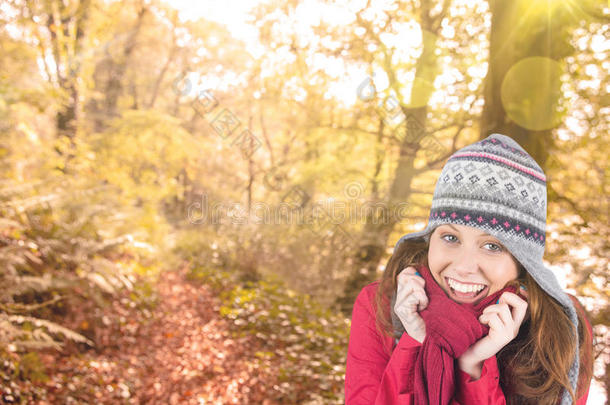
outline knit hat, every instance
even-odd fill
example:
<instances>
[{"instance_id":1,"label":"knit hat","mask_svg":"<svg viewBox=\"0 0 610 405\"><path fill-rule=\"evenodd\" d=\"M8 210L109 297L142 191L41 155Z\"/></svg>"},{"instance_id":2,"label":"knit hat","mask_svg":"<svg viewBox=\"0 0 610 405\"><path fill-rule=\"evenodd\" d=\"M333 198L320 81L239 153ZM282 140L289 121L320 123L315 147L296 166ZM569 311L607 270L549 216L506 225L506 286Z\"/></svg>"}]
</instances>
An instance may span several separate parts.
<instances>
[{"instance_id":1,"label":"knit hat","mask_svg":"<svg viewBox=\"0 0 610 405\"><path fill-rule=\"evenodd\" d=\"M446 223L465 225L478 228L497 238L524 267L542 289L562 306L574 325L578 325L577 314L571 300L560 286L555 275L542 262L545 247L546 207L546 178L544 172L531 156L514 140L502 134L492 134L486 138L456 151L447 161L436 183L428 224L424 230L402 236L395 246L395 252L402 241L419 238L429 241L429 237L436 227ZM577 348L574 361L569 372L569 378L575 393L579 370L579 357ZM561 405L572 404L568 392L564 389ZM391 316L394 324L401 324L391 305Z\"/></svg>"}]
</instances>

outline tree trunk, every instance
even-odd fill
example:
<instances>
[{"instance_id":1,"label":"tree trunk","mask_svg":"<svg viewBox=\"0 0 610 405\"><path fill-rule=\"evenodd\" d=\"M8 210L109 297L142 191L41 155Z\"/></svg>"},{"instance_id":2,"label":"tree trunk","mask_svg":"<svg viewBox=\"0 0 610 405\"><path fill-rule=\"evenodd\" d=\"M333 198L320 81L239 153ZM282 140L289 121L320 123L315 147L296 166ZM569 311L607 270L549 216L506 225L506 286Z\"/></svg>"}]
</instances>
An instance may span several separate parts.
<instances>
[{"instance_id":1,"label":"tree trunk","mask_svg":"<svg viewBox=\"0 0 610 405\"><path fill-rule=\"evenodd\" d=\"M400 102L400 107L405 119L398 128L404 136L400 142L398 163L393 175L389 192L386 198L380 202L385 212L382 219L373 214L366 217L362 233L358 238L359 243L354 254L354 268L347 278L343 293L335 301L333 306L345 315L350 316L356 296L364 286L378 278L377 269L385 253L388 238L399 219L395 216L397 205L408 201L411 194L411 184L417 172L414 167L415 154L421 147L420 141L426 136L427 112L427 104L430 94L420 94L421 89L413 85L410 97L411 102L424 100L423 106L408 108L404 102ZM415 66L415 77L433 84L438 72L436 50L437 46L435 37L424 35L422 52ZM431 14L431 1L421 1L421 27L424 32L438 33L441 22L451 2L445 1L443 11L432 18ZM391 55L386 54L386 67L391 87L398 94L400 85L391 63Z\"/></svg>"},{"instance_id":2,"label":"tree trunk","mask_svg":"<svg viewBox=\"0 0 610 405\"><path fill-rule=\"evenodd\" d=\"M74 13L68 12L66 3L59 1L51 1L43 5L41 19L45 23L55 64L55 84L67 95L65 104L56 114L56 127L58 139L67 139L66 145L59 144L56 150L65 160L62 170L67 171L69 162L74 156L75 139L80 110L80 99L81 95L79 90L78 79L81 73L81 61L85 36L85 28L88 24L91 5L91 0L80 0ZM38 15L38 6L33 2L27 2L27 6L31 16ZM53 78L49 77L49 81L53 82ZM73 32L70 27L75 27Z\"/></svg>"},{"instance_id":3,"label":"tree trunk","mask_svg":"<svg viewBox=\"0 0 610 405\"><path fill-rule=\"evenodd\" d=\"M105 87L103 92L105 96L101 106L94 101L92 104L92 114L94 118L94 126L96 132L102 132L105 128L107 120L117 116L117 111L118 101L123 92L125 77L129 61L131 58L136 47L136 41L143 24L144 19L149 10L143 6L138 13L135 26L129 31L119 60L114 60L111 54L104 55L107 57L96 67L96 77L100 70L105 71L108 78L104 86L100 83L100 87ZM117 39L113 39L106 47L111 48L113 43ZM137 100L134 98L134 105L137 105Z\"/></svg>"},{"instance_id":4,"label":"tree trunk","mask_svg":"<svg viewBox=\"0 0 610 405\"><path fill-rule=\"evenodd\" d=\"M508 116L502 102L502 84L510 68L525 58L539 56L557 60L565 56L572 50L566 40L567 27L558 25L557 19L546 20L538 16L527 17L523 12L521 2L490 0L491 24L488 73L485 80L484 95L484 105L480 127L480 138L482 139L493 133L499 133L512 137L531 155L543 169L553 147L552 128L541 130L528 129L520 125ZM560 101L556 99L548 101L556 106ZM549 89L552 85L548 76L539 79L549 81Z\"/></svg>"},{"instance_id":5,"label":"tree trunk","mask_svg":"<svg viewBox=\"0 0 610 405\"><path fill-rule=\"evenodd\" d=\"M357 239L359 243L354 254L353 270L347 279L344 289L344 293L335 300L334 306L346 315L350 315L356 296L365 285L373 281L378 277L377 269L385 253L388 238L396 224L401 219L396 216L399 204L407 202L411 194L411 184L416 172L414 168L415 156L420 147L419 141L425 136L425 122L427 107L404 109L406 118L402 128L406 133L400 146L400 154L398 164L394 172L389 194L384 200L377 202L380 210L375 209L375 204L365 218L365 223L362 232Z\"/></svg>"}]
</instances>

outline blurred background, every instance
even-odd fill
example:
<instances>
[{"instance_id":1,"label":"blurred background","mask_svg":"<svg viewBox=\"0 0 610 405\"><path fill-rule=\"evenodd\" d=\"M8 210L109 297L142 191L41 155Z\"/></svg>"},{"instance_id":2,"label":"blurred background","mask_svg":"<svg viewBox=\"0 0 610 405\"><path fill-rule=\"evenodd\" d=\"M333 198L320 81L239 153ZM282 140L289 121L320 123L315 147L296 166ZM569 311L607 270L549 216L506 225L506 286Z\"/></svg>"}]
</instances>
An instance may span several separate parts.
<instances>
[{"instance_id":1,"label":"blurred background","mask_svg":"<svg viewBox=\"0 0 610 405\"><path fill-rule=\"evenodd\" d=\"M368 283L379 278L399 236L425 227L436 180L445 161L455 150L495 132L512 136L538 161L548 176L548 215L545 259L567 291L578 296L587 310L595 332L595 377L587 403L604 404L610 381L608 257L609 226L609 3L592 0L255 1L63 0L4 0L0 5L0 385L0 398L6 403L341 404L351 312L356 295Z\"/></svg>"}]
</instances>

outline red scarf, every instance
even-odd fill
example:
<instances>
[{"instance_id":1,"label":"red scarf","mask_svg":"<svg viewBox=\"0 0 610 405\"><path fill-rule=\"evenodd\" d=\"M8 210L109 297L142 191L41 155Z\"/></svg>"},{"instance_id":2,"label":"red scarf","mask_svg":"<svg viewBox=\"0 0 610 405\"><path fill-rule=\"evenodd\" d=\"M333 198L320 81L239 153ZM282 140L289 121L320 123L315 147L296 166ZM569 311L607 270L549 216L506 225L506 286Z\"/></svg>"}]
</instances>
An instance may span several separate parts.
<instances>
[{"instance_id":1,"label":"red scarf","mask_svg":"<svg viewBox=\"0 0 610 405\"><path fill-rule=\"evenodd\" d=\"M419 405L440 405L449 404L455 393L455 365L454 360L458 358L472 345L488 333L489 327L479 322L478 318L488 305L495 304L504 291L516 292L516 288L509 286L485 298L475 305L471 304L459 304L448 297L444 290L439 286L425 265L420 265L418 270L425 280L425 290L429 300L428 306L420 312L426 326L426 335L418 354L415 366L415 374L414 387L415 403Z\"/></svg>"}]
</instances>

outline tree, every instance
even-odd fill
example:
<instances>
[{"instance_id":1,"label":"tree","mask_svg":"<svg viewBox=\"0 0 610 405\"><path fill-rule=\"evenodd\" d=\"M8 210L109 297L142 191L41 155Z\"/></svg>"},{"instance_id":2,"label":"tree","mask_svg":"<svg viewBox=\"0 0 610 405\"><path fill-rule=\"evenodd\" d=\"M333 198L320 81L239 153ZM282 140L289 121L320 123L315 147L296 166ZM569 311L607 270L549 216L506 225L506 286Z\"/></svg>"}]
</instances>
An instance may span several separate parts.
<instances>
[{"instance_id":1,"label":"tree","mask_svg":"<svg viewBox=\"0 0 610 405\"><path fill-rule=\"evenodd\" d=\"M380 261L384 257L389 236L401 219L395 215L400 204L409 203L411 207L419 207L420 191L414 190L413 181L419 176L432 169L436 169L457 149L458 139L470 118L472 103L477 97L473 97L469 107L460 108L460 113L449 118L444 110L429 108L430 99L435 89L434 84L442 69L450 66L460 72L467 70L462 58L466 55L464 43L453 43L441 33L443 25L448 25L447 17L451 7L451 1L436 2L422 1L417 9L398 3L398 10L386 11L387 19L378 26L364 17L372 3L356 14L357 26L365 28L365 39L375 44L378 50L368 57L374 65L378 63L388 77L388 88L383 94L381 107L376 112L378 149L383 147L382 140L388 135L397 139L395 160L390 163L395 167L384 191L379 190L377 175L370 175L373 201L384 207L379 214L374 212L366 216L353 257L354 266L347 278L343 294L334 302L344 313L349 314L355 298L362 286L376 278ZM398 52L405 49L404 42L389 47L382 38L384 34L396 34L396 27L411 20L415 19L421 33L421 52L414 61L405 61L395 57ZM395 102L403 119L397 128L389 122L387 104ZM414 73L409 92L405 91L405 83L400 79L410 70ZM453 30L460 32L465 30L466 22L458 18L453 20ZM457 55L449 64L446 59L450 49ZM462 85L468 84L469 80L465 78ZM426 164L417 163L423 158ZM428 217L424 211L422 219ZM468 41L467 35L461 39ZM379 171L379 163L374 170Z\"/></svg>"},{"instance_id":2,"label":"tree","mask_svg":"<svg viewBox=\"0 0 610 405\"><path fill-rule=\"evenodd\" d=\"M573 31L581 23L586 23L593 18L583 10L591 6L588 1L575 8L570 3L538 4L527 1L504 1L490 0L491 24L489 39L489 61L484 93L485 101L480 124L480 140L492 133L501 133L512 137L529 152L543 169L550 150L554 148L553 129L558 126L565 111L561 96L562 74L567 56L573 54L574 48L571 40Z\"/></svg>"},{"instance_id":3,"label":"tree","mask_svg":"<svg viewBox=\"0 0 610 405\"><path fill-rule=\"evenodd\" d=\"M31 35L39 50L39 56L43 63L47 81L55 87L61 98L61 105L56 114L56 125L57 135L60 141L57 147L58 152L66 157L66 164L73 156L73 151L77 129L77 124L82 110L81 101L82 91L80 81L83 65L82 55L86 42L86 30L89 23L94 0L73 0L69 1L47 0L40 2L29 0L13 0L9 4L20 12L19 22L26 29L27 35Z\"/></svg>"},{"instance_id":4,"label":"tree","mask_svg":"<svg viewBox=\"0 0 610 405\"><path fill-rule=\"evenodd\" d=\"M97 132L103 131L106 127L108 120L119 116L118 105L119 97L123 94L126 81L127 68L132 59L140 32L146 16L150 14L148 6L141 3L136 5L137 9L133 26L127 24L129 28L126 33L120 33L114 32L115 37L107 40L102 48L104 52L99 57L94 70L93 76L94 86L101 91L100 101L93 96L90 100L87 114L95 120L93 129ZM130 4L117 4L110 8L111 13L117 15L117 25L125 18L121 15L126 11L131 11ZM133 106L137 109L137 100L134 100Z\"/></svg>"}]
</instances>

